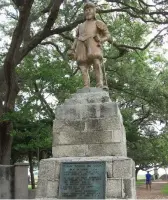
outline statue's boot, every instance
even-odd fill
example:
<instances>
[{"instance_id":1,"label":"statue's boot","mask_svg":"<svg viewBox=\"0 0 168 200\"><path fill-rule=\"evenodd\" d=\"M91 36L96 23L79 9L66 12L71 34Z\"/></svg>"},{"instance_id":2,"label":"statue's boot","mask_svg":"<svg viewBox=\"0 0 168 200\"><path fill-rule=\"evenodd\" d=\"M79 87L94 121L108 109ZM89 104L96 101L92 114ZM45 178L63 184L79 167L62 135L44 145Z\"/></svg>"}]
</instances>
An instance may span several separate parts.
<instances>
[{"instance_id":1,"label":"statue's boot","mask_svg":"<svg viewBox=\"0 0 168 200\"><path fill-rule=\"evenodd\" d=\"M97 82L96 87L103 88L103 75L101 67L101 65L97 63L97 64L94 65L95 72L96 78L96 84Z\"/></svg>"},{"instance_id":2,"label":"statue's boot","mask_svg":"<svg viewBox=\"0 0 168 200\"><path fill-rule=\"evenodd\" d=\"M80 66L80 70L81 70L84 84L84 87L90 87L90 79L88 69L88 67L84 66Z\"/></svg>"}]
</instances>

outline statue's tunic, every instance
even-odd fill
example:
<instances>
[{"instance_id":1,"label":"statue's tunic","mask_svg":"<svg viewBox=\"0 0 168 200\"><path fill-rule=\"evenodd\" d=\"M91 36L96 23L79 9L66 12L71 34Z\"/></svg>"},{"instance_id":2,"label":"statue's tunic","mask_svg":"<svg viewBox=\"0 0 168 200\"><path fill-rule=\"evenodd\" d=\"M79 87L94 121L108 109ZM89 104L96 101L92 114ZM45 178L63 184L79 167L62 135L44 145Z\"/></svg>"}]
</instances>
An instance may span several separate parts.
<instances>
[{"instance_id":1,"label":"statue's tunic","mask_svg":"<svg viewBox=\"0 0 168 200\"><path fill-rule=\"evenodd\" d=\"M92 63L93 59L102 59L103 57L102 53L101 44L97 39L98 38L102 39L100 38L106 37L107 34L109 34L107 27L102 21L96 20L88 20L78 26L77 33L77 42L75 51L76 57L76 59L79 64L82 63Z\"/></svg>"}]
</instances>

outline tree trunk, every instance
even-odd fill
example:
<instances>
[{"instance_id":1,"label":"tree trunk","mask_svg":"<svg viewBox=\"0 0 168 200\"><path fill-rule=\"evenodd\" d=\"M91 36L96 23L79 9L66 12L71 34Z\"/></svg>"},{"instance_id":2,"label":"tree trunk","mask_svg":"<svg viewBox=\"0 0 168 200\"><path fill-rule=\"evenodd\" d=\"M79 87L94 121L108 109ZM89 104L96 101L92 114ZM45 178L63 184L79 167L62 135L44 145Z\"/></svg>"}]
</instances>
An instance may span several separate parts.
<instances>
[{"instance_id":1,"label":"tree trunk","mask_svg":"<svg viewBox=\"0 0 168 200\"><path fill-rule=\"evenodd\" d=\"M137 182L138 178L138 176L137 178L138 174L138 173L140 169L136 167L135 172L135 177Z\"/></svg>"},{"instance_id":2,"label":"tree trunk","mask_svg":"<svg viewBox=\"0 0 168 200\"><path fill-rule=\"evenodd\" d=\"M164 167L166 178L166 180L168 180L168 176L166 167Z\"/></svg>"},{"instance_id":3,"label":"tree trunk","mask_svg":"<svg viewBox=\"0 0 168 200\"><path fill-rule=\"evenodd\" d=\"M6 114L14 111L15 101L19 90L17 82L15 68L17 65L17 61L18 57L20 54L19 50L23 40L24 33L30 13L32 5L34 1L35 0L30 0L25 2L23 9L22 13L21 11L20 13L17 25L13 33L13 34L10 46L8 52L4 61L3 69L1 70L0 71L0 79L1 77L0 83L4 81L5 79L6 88L3 95L0 96L0 164L10 164L11 148L12 142L12 138L10 135L10 133L12 129L12 121L9 119L3 119L4 115Z\"/></svg>"},{"instance_id":4,"label":"tree trunk","mask_svg":"<svg viewBox=\"0 0 168 200\"><path fill-rule=\"evenodd\" d=\"M15 70L16 66L20 63L27 54L39 44L40 44L42 40L51 35L52 35L51 30L58 16L59 11L60 7L64 0L52 1L53 3L46 23L42 31L35 35L27 45L27 41L30 36L30 23L29 18L32 6L34 0L25 0L21 11L20 9L18 22L14 31L11 42L8 52L4 61L3 70L0 69L0 78L1 78L4 72L4 76L3 80L5 80L6 88L4 92L4 100L0 95L0 153L0 164L9 164L10 160L10 155L12 140L10 133L12 127L12 123L9 119L4 122L2 117L6 114L14 111L15 101L19 90L17 82L16 74ZM1 90L2 85L0 80L0 88ZM23 44L24 41L26 44L24 47ZM63 29L62 32L66 30ZM27 33L27 35L24 34Z\"/></svg>"},{"instance_id":5,"label":"tree trunk","mask_svg":"<svg viewBox=\"0 0 168 200\"><path fill-rule=\"evenodd\" d=\"M12 128L12 126L11 122L2 122L4 121L0 122L0 164L5 165L9 165L10 163L11 151L12 139L12 135L11 137L10 132Z\"/></svg>"},{"instance_id":6,"label":"tree trunk","mask_svg":"<svg viewBox=\"0 0 168 200\"><path fill-rule=\"evenodd\" d=\"M11 131L13 128L12 121L9 120L11 119L3 119L3 118L5 115L6 114L13 111L14 109L15 102L18 92L18 90L14 87L17 85L13 84L11 88L12 89L9 96L8 106L7 109L5 109L3 104L2 99L0 104L2 112L0 112L0 147L0 164L7 165L11 164L10 163L11 151L12 141L12 136L10 135Z\"/></svg>"},{"instance_id":7,"label":"tree trunk","mask_svg":"<svg viewBox=\"0 0 168 200\"><path fill-rule=\"evenodd\" d=\"M29 162L30 168L29 168L31 179L31 183L32 189L35 189L35 183L33 169L33 164L32 157L32 153L30 150L28 153Z\"/></svg>"}]
</instances>

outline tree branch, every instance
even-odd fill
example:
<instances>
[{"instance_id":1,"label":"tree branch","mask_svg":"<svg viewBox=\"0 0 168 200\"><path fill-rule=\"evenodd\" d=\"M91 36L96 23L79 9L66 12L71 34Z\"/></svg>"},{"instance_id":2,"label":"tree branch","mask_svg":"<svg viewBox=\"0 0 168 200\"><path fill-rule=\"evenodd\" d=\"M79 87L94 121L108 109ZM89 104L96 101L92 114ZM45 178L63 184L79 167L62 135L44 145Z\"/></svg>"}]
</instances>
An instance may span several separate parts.
<instances>
[{"instance_id":1,"label":"tree branch","mask_svg":"<svg viewBox=\"0 0 168 200\"><path fill-rule=\"evenodd\" d=\"M159 10L156 6L159 4L151 5L146 3L142 0L137 0L140 5L142 5L142 3L145 7L140 6L140 8L133 6L129 4L129 1L113 0L105 0L108 2L114 2L118 5L121 5L121 8L116 8L116 12L124 12L128 13L131 17L138 18L145 22L145 23L152 22L156 23L157 24L168 24L168 13L167 11L160 8ZM115 9L101 10L99 8L99 12L106 13L111 12L115 12ZM154 15L162 16L162 19L161 17L159 21L158 18L154 18ZM149 8L152 7L152 10L150 11ZM154 10L153 8L155 8L155 11L152 11Z\"/></svg>"},{"instance_id":2,"label":"tree branch","mask_svg":"<svg viewBox=\"0 0 168 200\"><path fill-rule=\"evenodd\" d=\"M44 28L43 33L49 31L50 31L50 30L52 27L56 19L57 19L60 7L64 0L57 0L56 2L55 0L51 9L50 14L47 20L47 22Z\"/></svg>"},{"instance_id":3,"label":"tree branch","mask_svg":"<svg viewBox=\"0 0 168 200\"><path fill-rule=\"evenodd\" d=\"M19 64L24 57L33 49L39 44L40 44L42 40L43 40L53 34L51 34L51 29L58 15L59 10L61 5L63 1L64 0L58 0L60 1L55 1L55 2L51 10L51 12L49 16L46 24L43 30L43 31L40 32L35 35L27 45L23 47L20 51L20 56L16 63L17 64Z\"/></svg>"},{"instance_id":4,"label":"tree branch","mask_svg":"<svg viewBox=\"0 0 168 200\"><path fill-rule=\"evenodd\" d=\"M73 29L79 24L84 22L84 19L78 18L80 19L77 18L74 22L68 25L61 27L51 30L51 35L58 34L60 34L67 31L71 31Z\"/></svg>"},{"instance_id":5,"label":"tree branch","mask_svg":"<svg viewBox=\"0 0 168 200\"><path fill-rule=\"evenodd\" d=\"M78 24L83 22L85 20L83 19L77 19L77 20L70 24L65 26L61 27L48 31L42 31L38 33L33 37L32 38L30 42L20 50L20 55L19 59L18 59L16 64L19 64L24 57L33 49L45 39L50 36L56 34L60 34L66 31L70 31L78 25Z\"/></svg>"},{"instance_id":6,"label":"tree branch","mask_svg":"<svg viewBox=\"0 0 168 200\"><path fill-rule=\"evenodd\" d=\"M0 4L0 9L5 8L3 7L7 7L11 5L11 3L4 3Z\"/></svg>"},{"instance_id":7,"label":"tree branch","mask_svg":"<svg viewBox=\"0 0 168 200\"><path fill-rule=\"evenodd\" d=\"M67 59L64 53L60 52L62 51L60 50L58 45L51 41L46 41L48 42L42 42L41 45L51 45L55 47L58 52L62 57L65 61Z\"/></svg>"},{"instance_id":8,"label":"tree branch","mask_svg":"<svg viewBox=\"0 0 168 200\"><path fill-rule=\"evenodd\" d=\"M13 34L12 39L8 52L4 61L4 70L5 78L7 85L7 91L6 96L5 107L7 110L12 108L14 105L13 98L11 94L11 92L13 92L17 93L18 91L18 87L15 79L16 77L14 67L15 69L15 64L14 66L15 61L17 58L20 46L23 40L24 31L27 23L28 17L29 17L31 8L34 1L35 0L30 0L25 2L23 9L20 13L18 22Z\"/></svg>"},{"instance_id":9,"label":"tree branch","mask_svg":"<svg viewBox=\"0 0 168 200\"><path fill-rule=\"evenodd\" d=\"M155 36L155 37L150 40L144 47L137 47L128 45L120 44L113 43L113 45L117 48L126 48L134 50L143 50L147 49L150 45L161 33L162 32L168 28L166 27L165 27L159 31Z\"/></svg>"},{"instance_id":10,"label":"tree branch","mask_svg":"<svg viewBox=\"0 0 168 200\"><path fill-rule=\"evenodd\" d=\"M133 121L133 123L135 123L139 125L142 124L143 121L149 117L151 113L149 109L143 116Z\"/></svg>"},{"instance_id":11,"label":"tree branch","mask_svg":"<svg viewBox=\"0 0 168 200\"><path fill-rule=\"evenodd\" d=\"M50 2L48 6L41 11L41 13L45 14L45 13L49 12L52 7L54 3L54 0L50 0Z\"/></svg>"},{"instance_id":12,"label":"tree branch","mask_svg":"<svg viewBox=\"0 0 168 200\"><path fill-rule=\"evenodd\" d=\"M70 77L71 77L75 76L80 69L79 68L78 66L73 73Z\"/></svg>"},{"instance_id":13,"label":"tree branch","mask_svg":"<svg viewBox=\"0 0 168 200\"><path fill-rule=\"evenodd\" d=\"M74 40L74 38L70 36L66 35L62 33L58 35L62 36L64 39L70 40L72 43Z\"/></svg>"},{"instance_id":14,"label":"tree branch","mask_svg":"<svg viewBox=\"0 0 168 200\"><path fill-rule=\"evenodd\" d=\"M53 120L55 116L55 115L53 111L50 107L47 102L43 96L40 92L36 82L32 83L34 84L35 91L41 102L43 106L44 110L46 110L49 115Z\"/></svg>"}]
</instances>

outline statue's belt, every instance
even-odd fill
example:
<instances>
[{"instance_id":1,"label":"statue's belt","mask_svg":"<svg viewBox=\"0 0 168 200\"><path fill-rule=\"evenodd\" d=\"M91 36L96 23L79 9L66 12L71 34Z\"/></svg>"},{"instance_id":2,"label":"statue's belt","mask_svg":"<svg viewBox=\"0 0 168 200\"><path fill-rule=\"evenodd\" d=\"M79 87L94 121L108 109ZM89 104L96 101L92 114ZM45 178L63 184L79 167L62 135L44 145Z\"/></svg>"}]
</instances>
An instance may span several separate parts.
<instances>
[{"instance_id":1,"label":"statue's belt","mask_svg":"<svg viewBox=\"0 0 168 200\"><path fill-rule=\"evenodd\" d=\"M80 36L76 39L83 42L90 38L94 38L98 35L82 35L84 36Z\"/></svg>"}]
</instances>

